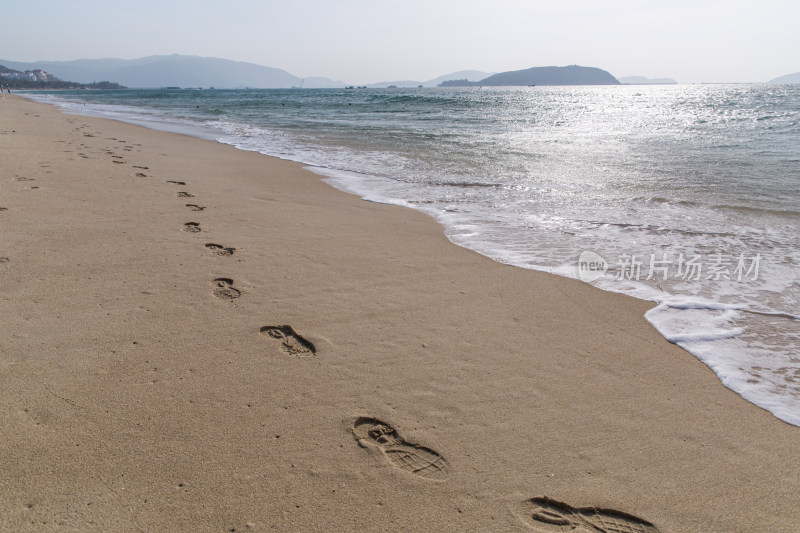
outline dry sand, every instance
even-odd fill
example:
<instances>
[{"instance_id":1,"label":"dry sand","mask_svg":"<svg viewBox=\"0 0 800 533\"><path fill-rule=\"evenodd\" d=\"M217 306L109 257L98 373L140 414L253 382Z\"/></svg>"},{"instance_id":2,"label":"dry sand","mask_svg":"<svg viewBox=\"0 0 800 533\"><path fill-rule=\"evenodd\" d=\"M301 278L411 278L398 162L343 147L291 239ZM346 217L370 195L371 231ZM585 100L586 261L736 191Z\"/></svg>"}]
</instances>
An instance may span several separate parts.
<instances>
[{"instance_id":1,"label":"dry sand","mask_svg":"<svg viewBox=\"0 0 800 533\"><path fill-rule=\"evenodd\" d=\"M398 207L372 204L333 189L299 165L205 141L110 121L65 115L48 106L7 95L0 101L0 416L0 530L7 531L489 531L761 532L800 531L800 432L726 389L706 366L656 333L643 318L647 303L546 274L502 265L446 241L441 227L425 215Z\"/></svg>"}]
</instances>

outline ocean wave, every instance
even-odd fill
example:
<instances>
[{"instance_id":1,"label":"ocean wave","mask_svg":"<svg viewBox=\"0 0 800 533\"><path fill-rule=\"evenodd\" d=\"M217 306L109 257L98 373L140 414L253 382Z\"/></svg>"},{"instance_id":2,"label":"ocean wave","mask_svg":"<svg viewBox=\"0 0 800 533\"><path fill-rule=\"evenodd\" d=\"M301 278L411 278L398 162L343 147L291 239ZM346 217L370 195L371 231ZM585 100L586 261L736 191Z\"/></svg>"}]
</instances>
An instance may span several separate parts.
<instances>
[{"instance_id":1,"label":"ocean wave","mask_svg":"<svg viewBox=\"0 0 800 533\"><path fill-rule=\"evenodd\" d=\"M757 206L747 205L736 205L722 204L720 205L712 205L711 208L719 210L731 211L750 214L761 215L767 215L786 218L800 218L800 210L766 208Z\"/></svg>"}]
</instances>

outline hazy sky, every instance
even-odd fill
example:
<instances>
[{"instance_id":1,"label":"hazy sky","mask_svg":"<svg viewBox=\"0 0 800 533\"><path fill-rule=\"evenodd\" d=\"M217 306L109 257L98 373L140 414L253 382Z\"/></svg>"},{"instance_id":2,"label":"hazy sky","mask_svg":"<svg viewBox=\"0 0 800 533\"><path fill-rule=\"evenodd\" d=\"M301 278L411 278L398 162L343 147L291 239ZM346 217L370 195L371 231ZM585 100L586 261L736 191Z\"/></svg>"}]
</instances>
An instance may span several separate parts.
<instances>
[{"instance_id":1,"label":"hazy sky","mask_svg":"<svg viewBox=\"0 0 800 533\"><path fill-rule=\"evenodd\" d=\"M606 69L616 76L639 75L674 78L681 82L763 81L800 70L800 3L796 0L741 1L693 0L651 1L613 0L542 1L532 0L310 0L158 0L4 0L0 33L0 59L23 61L116 57L127 59L173 53L219 57L285 69L301 77L324 76L354 84L407 79L425 80L465 68L496 72L537 66L578 64Z\"/></svg>"}]
</instances>

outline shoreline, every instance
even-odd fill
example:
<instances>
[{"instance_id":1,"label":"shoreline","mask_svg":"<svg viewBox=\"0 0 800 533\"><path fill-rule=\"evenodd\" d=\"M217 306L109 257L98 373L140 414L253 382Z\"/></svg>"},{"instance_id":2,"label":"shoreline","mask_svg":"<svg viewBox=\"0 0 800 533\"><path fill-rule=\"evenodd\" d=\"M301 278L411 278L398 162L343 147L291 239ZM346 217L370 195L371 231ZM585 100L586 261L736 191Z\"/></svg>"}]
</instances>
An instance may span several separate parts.
<instances>
[{"instance_id":1,"label":"shoreline","mask_svg":"<svg viewBox=\"0 0 800 533\"><path fill-rule=\"evenodd\" d=\"M8 429L0 444L4 459L0 489L1 529L55 529L59 521L76 529L112 529L305 530L377 528L548 531L525 513L531 499L547 496L574 509L593 506L634 515L661 531L791 531L800 516L792 501L797 487L797 430L728 390L705 365L658 334L643 318L651 303L596 289L575 280L501 264L451 243L433 218L406 208L371 203L331 187L301 165L216 143L98 118L62 114L50 106L16 97L0 101L4 161L0 221L4 223L2 315L15 318L0 325L0 379L7 394L0 408ZM359 433L362 418L388 424L407 445L416 444L446 460L439 479L427 479L396 464L385 445ZM207 243L236 248L232 256L215 255ZM183 231L189 221L199 224L200 232Z\"/></svg>"},{"instance_id":2,"label":"shoreline","mask_svg":"<svg viewBox=\"0 0 800 533\"><path fill-rule=\"evenodd\" d=\"M775 309L791 309L790 297L784 300L790 307L763 307L755 287L746 288L734 298L726 296L722 286L714 288L699 280L699 269L712 267L715 260L723 263L720 268L726 269L723 254L699 258L698 278L691 281L701 293L711 289L700 299L686 286L676 292L668 285L644 281L632 270L626 274L637 278L632 283L620 279L626 272L609 272L590 284L608 291L621 293L654 303L656 307L648 311L646 318L661 335L692 354L713 370L723 384L744 398L788 423L799 427L797 390L785 361L791 357L793 323L776 324L757 320L747 311L760 309L763 317L772 316L771 321L794 318ZM571 279L582 278L576 271L579 259L561 250L583 250L590 254L600 251L614 266L613 249L617 251L617 268L622 260L617 235L602 247L596 239L578 239L569 244L546 232L522 232L539 236L532 239L519 233L520 229L513 224L501 223L498 236L493 217L479 206L475 212L457 199L454 210L437 208L444 199L435 193L430 209L427 193L402 186L396 188L379 173L353 169L364 166L371 159L362 153L362 163L337 159L336 154L327 154L333 159L304 155L287 145L279 151L255 131L256 142L236 132L238 128L192 125L167 113L154 121L127 110L119 114L106 107L96 108L70 104L57 98L55 102L64 112L119 120L138 125L212 140L238 148L305 164L313 171L326 176L326 183L367 200L412 208L432 216L443 228L448 240L504 264L558 274ZM680 251L692 243L668 240L661 245ZM662 275L665 283L668 269L684 260L673 253ZM643 270L647 270L646 251L640 244L625 252L637 255L636 248L642 253ZM792 274L773 271L767 278L773 283ZM680 275L680 266L668 274L674 285ZM742 252L739 259L744 273L746 259L756 261L754 256L746 258ZM781 339L776 339L769 332L779 328ZM747 283L755 283L759 273L756 267L755 274ZM245 120L240 126L247 128L254 125ZM464 229L461 225L465 219L470 221ZM771 348L759 349L760 342ZM558 258L553 264L552 250ZM740 288L729 285L728 291ZM727 310L724 316L719 316L722 309ZM48 97L44 102L53 103Z\"/></svg>"}]
</instances>

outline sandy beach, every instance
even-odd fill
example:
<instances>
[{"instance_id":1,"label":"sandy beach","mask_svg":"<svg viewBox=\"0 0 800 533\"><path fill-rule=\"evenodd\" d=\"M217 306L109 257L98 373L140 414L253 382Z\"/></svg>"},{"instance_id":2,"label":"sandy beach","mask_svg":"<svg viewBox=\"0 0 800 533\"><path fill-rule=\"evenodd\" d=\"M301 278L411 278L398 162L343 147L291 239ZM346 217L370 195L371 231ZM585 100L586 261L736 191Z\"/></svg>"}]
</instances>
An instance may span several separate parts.
<instances>
[{"instance_id":1,"label":"sandy beach","mask_svg":"<svg viewBox=\"0 0 800 533\"><path fill-rule=\"evenodd\" d=\"M15 95L3 95L0 108L0 531L386 531L799 532L800 431L726 389L706 365L661 337L643 317L650 303L602 291L577 281L504 265L449 243L436 221L410 209L370 203L332 188L303 166L212 142L101 119L72 116Z\"/></svg>"}]
</instances>

